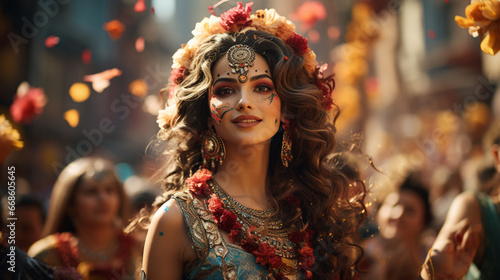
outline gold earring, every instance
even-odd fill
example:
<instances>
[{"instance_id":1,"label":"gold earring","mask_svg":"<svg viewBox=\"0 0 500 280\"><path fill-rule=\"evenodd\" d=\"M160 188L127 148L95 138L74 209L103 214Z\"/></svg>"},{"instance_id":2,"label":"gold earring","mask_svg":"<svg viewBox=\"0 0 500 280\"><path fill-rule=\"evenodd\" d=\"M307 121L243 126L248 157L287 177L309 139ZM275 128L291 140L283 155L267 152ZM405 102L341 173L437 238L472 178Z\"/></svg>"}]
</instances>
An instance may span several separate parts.
<instances>
[{"instance_id":1,"label":"gold earring","mask_svg":"<svg viewBox=\"0 0 500 280\"><path fill-rule=\"evenodd\" d=\"M214 130L210 128L202 135L201 152L203 159L203 167L209 169L214 172L217 166L222 164L226 156L226 152L224 144L222 140Z\"/></svg>"},{"instance_id":2,"label":"gold earring","mask_svg":"<svg viewBox=\"0 0 500 280\"><path fill-rule=\"evenodd\" d=\"M292 148L291 129L290 124L290 120L286 119L284 124L283 125L283 137L281 151L281 159L283 166L288 167L292 159L293 159L291 150Z\"/></svg>"}]
</instances>

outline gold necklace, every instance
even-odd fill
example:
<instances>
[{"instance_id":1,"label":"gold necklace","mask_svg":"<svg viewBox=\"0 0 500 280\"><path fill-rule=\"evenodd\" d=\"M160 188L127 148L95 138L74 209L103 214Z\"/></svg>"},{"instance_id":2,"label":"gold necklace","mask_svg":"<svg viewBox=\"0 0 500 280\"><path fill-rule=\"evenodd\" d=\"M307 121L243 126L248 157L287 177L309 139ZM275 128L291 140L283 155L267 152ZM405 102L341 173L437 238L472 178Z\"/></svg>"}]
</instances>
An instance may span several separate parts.
<instances>
[{"instance_id":1,"label":"gold necklace","mask_svg":"<svg viewBox=\"0 0 500 280\"><path fill-rule=\"evenodd\" d=\"M284 227L282 222L276 214L274 209L266 210L253 209L245 206L238 202L220 187L215 180L210 180L208 184L213 193L214 193L225 203L225 208L235 214L238 222L242 224L242 232L244 233L253 226L257 227L256 235L260 242L267 243L275 248L276 248L275 254L283 258L290 259L296 259L298 256L294 243L289 240L290 233L296 230L294 226L287 228Z\"/></svg>"}]
</instances>

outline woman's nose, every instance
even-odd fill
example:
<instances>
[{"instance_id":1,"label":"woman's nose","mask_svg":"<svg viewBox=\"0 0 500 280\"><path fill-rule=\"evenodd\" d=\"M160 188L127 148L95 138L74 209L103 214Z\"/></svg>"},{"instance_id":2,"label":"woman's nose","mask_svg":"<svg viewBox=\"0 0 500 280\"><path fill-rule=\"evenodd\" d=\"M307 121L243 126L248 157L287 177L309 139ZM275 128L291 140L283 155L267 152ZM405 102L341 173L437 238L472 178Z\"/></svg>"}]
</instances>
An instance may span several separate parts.
<instances>
[{"instance_id":1,"label":"woman's nose","mask_svg":"<svg viewBox=\"0 0 500 280\"><path fill-rule=\"evenodd\" d=\"M253 107L252 103L250 99L251 98L250 93L248 90L244 89L242 89L240 93L240 98L237 104L236 109L237 110L252 109Z\"/></svg>"}]
</instances>

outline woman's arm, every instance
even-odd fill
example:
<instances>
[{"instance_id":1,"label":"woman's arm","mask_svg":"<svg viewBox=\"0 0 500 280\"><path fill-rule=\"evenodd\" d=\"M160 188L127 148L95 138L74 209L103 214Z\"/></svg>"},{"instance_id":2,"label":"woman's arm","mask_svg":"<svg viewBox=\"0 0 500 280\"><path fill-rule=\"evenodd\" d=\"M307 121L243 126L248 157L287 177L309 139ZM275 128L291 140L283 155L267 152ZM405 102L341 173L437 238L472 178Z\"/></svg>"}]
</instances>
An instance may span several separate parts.
<instances>
[{"instance_id":1,"label":"woman's arm","mask_svg":"<svg viewBox=\"0 0 500 280\"><path fill-rule=\"evenodd\" d=\"M182 278L182 273L185 261L185 250L189 241L181 212L177 203L173 198L164 204L155 214L150 225L145 242L143 261L143 269L146 275L146 279L151 280L177 280Z\"/></svg>"},{"instance_id":2,"label":"woman's arm","mask_svg":"<svg viewBox=\"0 0 500 280\"><path fill-rule=\"evenodd\" d=\"M482 237L481 213L480 207L473 193L462 193L455 198L448 212L447 218L434 243L421 271L421 277L424 279L459 279L466 274L474 258Z\"/></svg>"}]
</instances>

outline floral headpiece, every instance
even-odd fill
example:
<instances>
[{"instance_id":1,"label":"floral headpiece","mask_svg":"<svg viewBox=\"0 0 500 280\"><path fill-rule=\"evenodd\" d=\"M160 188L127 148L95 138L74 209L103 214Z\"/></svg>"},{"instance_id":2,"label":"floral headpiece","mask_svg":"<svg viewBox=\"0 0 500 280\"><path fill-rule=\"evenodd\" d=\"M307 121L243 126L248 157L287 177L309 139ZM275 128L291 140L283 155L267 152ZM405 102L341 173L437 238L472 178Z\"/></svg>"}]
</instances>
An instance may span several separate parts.
<instances>
[{"instance_id":1,"label":"floral headpiece","mask_svg":"<svg viewBox=\"0 0 500 280\"><path fill-rule=\"evenodd\" d=\"M244 6L240 1L236 6L221 14L219 18L213 13L213 9L209 9L213 15L197 23L192 33L195 36L174 53L173 58L173 62L170 80L170 88L169 99L173 99L173 94L178 84L182 82L187 74L192 60L200 44L212 35L234 32L238 32L243 33L249 30L258 30L266 32L280 39L292 49L296 55L304 57L305 61L304 66L309 74L315 81L316 85L323 91L323 103L326 110L332 109L331 94L333 87L323 84L320 82L323 77L323 72L326 67L320 67L316 59L316 54L309 48L307 39L295 32L295 24L277 13L275 9L271 9L257 10L253 15L251 7L253 3L248 3ZM160 119L162 115L168 113L161 110L159 116L158 122L162 128L165 123Z\"/></svg>"}]
</instances>

